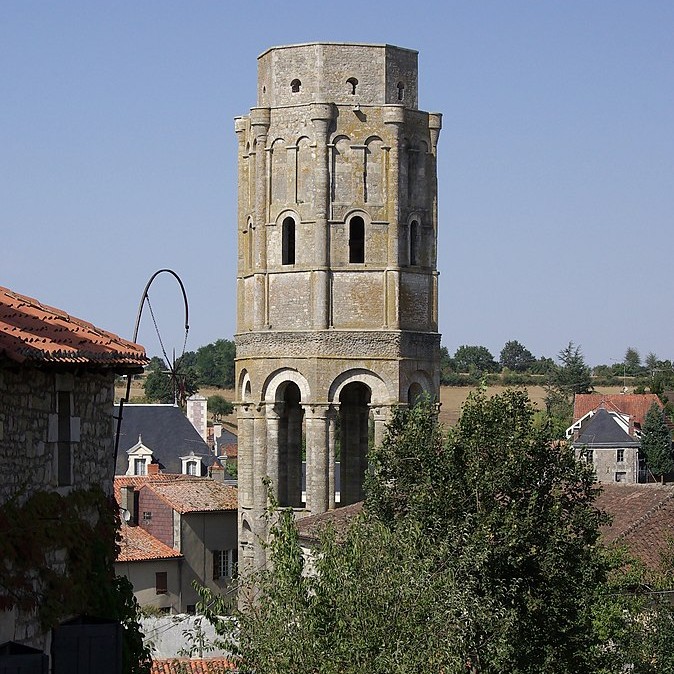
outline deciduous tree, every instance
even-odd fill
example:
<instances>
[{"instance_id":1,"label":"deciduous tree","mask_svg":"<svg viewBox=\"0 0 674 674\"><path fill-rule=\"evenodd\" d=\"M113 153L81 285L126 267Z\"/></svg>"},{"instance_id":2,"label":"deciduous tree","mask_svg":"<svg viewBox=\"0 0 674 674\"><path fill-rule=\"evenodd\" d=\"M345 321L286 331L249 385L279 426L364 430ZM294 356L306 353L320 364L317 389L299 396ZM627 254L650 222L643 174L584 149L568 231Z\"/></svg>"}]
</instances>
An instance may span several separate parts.
<instances>
[{"instance_id":1,"label":"deciduous tree","mask_svg":"<svg viewBox=\"0 0 674 674\"><path fill-rule=\"evenodd\" d=\"M222 395L216 394L208 397L207 402L209 413L210 411L215 421L221 421L223 417L230 415L234 410L234 405L228 401Z\"/></svg>"},{"instance_id":2,"label":"deciduous tree","mask_svg":"<svg viewBox=\"0 0 674 674\"><path fill-rule=\"evenodd\" d=\"M516 372L523 372L529 370L534 364L536 360L532 353L516 340L507 341L501 351L499 361L501 366Z\"/></svg>"},{"instance_id":3,"label":"deciduous tree","mask_svg":"<svg viewBox=\"0 0 674 674\"><path fill-rule=\"evenodd\" d=\"M667 425L663 411L657 403L653 403L647 412L642 429L641 449L647 465L653 474L657 476L663 476L674 471L674 458L672 452L672 442L671 433Z\"/></svg>"},{"instance_id":4,"label":"deciduous tree","mask_svg":"<svg viewBox=\"0 0 674 674\"><path fill-rule=\"evenodd\" d=\"M456 351L454 357L454 364L458 372L483 373L495 372L498 371L498 365L489 350L483 346L478 346L462 345Z\"/></svg>"},{"instance_id":5,"label":"deciduous tree","mask_svg":"<svg viewBox=\"0 0 674 674\"><path fill-rule=\"evenodd\" d=\"M562 444L552 444L532 426L533 408L524 394L511 392L488 400L481 392L469 399L457 428L445 439L436 421L435 411L429 400L395 414L382 447L373 449L364 514L341 536L328 529L314 555L313 573L306 572L292 512L274 513L270 548L271 567L254 575L255 598L240 611L235 641L241 674L256 672L279 674L299 672L391 674L407 672L557 674L597 672L598 650L591 612L595 589L604 581L604 562L596 550L600 517L593 507L595 492L592 469L575 461L572 451ZM213 620L218 609L208 591L202 590L205 609Z\"/></svg>"}]
</instances>

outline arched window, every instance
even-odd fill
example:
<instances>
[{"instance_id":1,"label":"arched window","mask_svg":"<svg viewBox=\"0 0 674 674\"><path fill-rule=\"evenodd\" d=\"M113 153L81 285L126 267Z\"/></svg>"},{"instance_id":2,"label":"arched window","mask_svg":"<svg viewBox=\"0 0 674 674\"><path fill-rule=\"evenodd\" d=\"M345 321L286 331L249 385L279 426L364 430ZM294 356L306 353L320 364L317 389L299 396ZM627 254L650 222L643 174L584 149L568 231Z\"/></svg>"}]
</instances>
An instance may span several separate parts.
<instances>
[{"instance_id":1,"label":"arched window","mask_svg":"<svg viewBox=\"0 0 674 674\"><path fill-rule=\"evenodd\" d=\"M365 254L365 224L363 218L359 216L355 216L350 220L349 227L349 263L364 263Z\"/></svg>"},{"instance_id":2,"label":"arched window","mask_svg":"<svg viewBox=\"0 0 674 674\"><path fill-rule=\"evenodd\" d=\"M289 216L283 220L282 227L282 265L288 265L295 264L295 226L295 220Z\"/></svg>"},{"instance_id":3,"label":"arched window","mask_svg":"<svg viewBox=\"0 0 674 674\"><path fill-rule=\"evenodd\" d=\"M301 85L301 81L298 79L293 79L290 84L292 93L296 93L300 92Z\"/></svg>"},{"instance_id":4,"label":"arched window","mask_svg":"<svg viewBox=\"0 0 674 674\"><path fill-rule=\"evenodd\" d=\"M413 266L418 264L419 238L419 224L417 220L413 220L410 224L409 251L409 264Z\"/></svg>"},{"instance_id":5,"label":"arched window","mask_svg":"<svg viewBox=\"0 0 674 674\"><path fill-rule=\"evenodd\" d=\"M346 84L350 85L351 91L349 92L353 95L357 94L356 93L356 89L358 84L358 80L354 77L351 77L346 80Z\"/></svg>"},{"instance_id":6,"label":"arched window","mask_svg":"<svg viewBox=\"0 0 674 674\"><path fill-rule=\"evenodd\" d=\"M404 87L405 89L404 83L401 81L397 83L398 97L399 102L404 100Z\"/></svg>"}]
</instances>

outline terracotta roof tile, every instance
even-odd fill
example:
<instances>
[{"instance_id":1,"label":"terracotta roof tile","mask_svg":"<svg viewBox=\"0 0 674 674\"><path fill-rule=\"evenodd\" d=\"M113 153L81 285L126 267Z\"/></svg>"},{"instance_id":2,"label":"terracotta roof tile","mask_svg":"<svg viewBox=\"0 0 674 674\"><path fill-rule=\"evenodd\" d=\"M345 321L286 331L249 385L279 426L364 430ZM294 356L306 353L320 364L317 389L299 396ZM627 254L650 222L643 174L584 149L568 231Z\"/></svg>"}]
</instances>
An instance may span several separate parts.
<instances>
[{"instance_id":1,"label":"terracotta roof tile","mask_svg":"<svg viewBox=\"0 0 674 674\"><path fill-rule=\"evenodd\" d=\"M55 308L43 304L32 298L15 293L8 289L0 286L0 355L19 363L39 364L43 366L67 364L71 365L84 364L121 371L138 371L149 361L142 347Z\"/></svg>"},{"instance_id":2,"label":"terracotta roof tile","mask_svg":"<svg viewBox=\"0 0 674 674\"><path fill-rule=\"evenodd\" d=\"M653 394L575 394L573 417L574 423L590 412L598 408L603 407L609 411L617 411L631 416L636 423L643 425L647 412L654 402L663 407L657 395Z\"/></svg>"},{"instance_id":3,"label":"terracotta roof tile","mask_svg":"<svg viewBox=\"0 0 674 674\"><path fill-rule=\"evenodd\" d=\"M130 526L123 522L120 531L121 536L120 547L120 552L117 558L116 562L145 561L178 558L182 557L181 553L160 541L141 527L137 526Z\"/></svg>"},{"instance_id":4,"label":"terracotta roof tile","mask_svg":"<svg viewBox=\"0 0 674 674\"><path fill-rule=\"evenodd\" d=\"M167 502L173 509L182 514L193 512L209 512L227 510L238 510L238 492L236 488L208 478L192 478L187 480L168 482L155 482L146 484L146 488L150 489Z\"/></svg>"},{"instance_id":5,"label":"terracotta roof tile","mask_svg":"<svg viewBox=\"0 0 674 674\"><path fill-rule=\"evenodd\" d=\"M353 504L336 508L317 515L308 516L297 521L297 527L300 539L310 542L317 542L320 534L321 530L329 526L334 528L337 536L343 536L352 520L362 512L363 508L363 501Z\"/></svg>"},{"instance_id":6,"label":"terracotta roof tile","mask_svg":"<svg viewBox=\"0 0 674 674\"><path fill-rule=\"evenodd\" d=\"M189 476L182 474L160 473L140 476L114 476L114 496L119 505L121 501L120 491L122 487L128 486L132 486L138 491L144 484L159 482L172 482L184 480L191 481L195 479L193 476Z\"/></svg>"},{"instance_id":7,"label":"terracotta roof tile","mask_svg":"<svg viewBox=\"0 0 674 674\"><path fill-rule=\"evenodd\" d=\"M605 543L624 544L632 555L640 559L647 567L655 569L659 564L661 555L665 550L669 540L674 534L674 486L645 484L641 485L624 485L604 484L596 503L598 508L609 513L613 519L612 524L602 528L602 538Z\"/></svg>"},{"instance_id":8,"label":"terracotta roof tile","mask_svg":"<svg viewBox=\"0 0 674 674\"><path fill-rule=\"evenodd\" d=\"M170 659L157 659L152 661L151 674L222 674L226 672L235 671L235 665L229 660L222 658L199 659L177 658Z\"/></svg>"}]
</instances>

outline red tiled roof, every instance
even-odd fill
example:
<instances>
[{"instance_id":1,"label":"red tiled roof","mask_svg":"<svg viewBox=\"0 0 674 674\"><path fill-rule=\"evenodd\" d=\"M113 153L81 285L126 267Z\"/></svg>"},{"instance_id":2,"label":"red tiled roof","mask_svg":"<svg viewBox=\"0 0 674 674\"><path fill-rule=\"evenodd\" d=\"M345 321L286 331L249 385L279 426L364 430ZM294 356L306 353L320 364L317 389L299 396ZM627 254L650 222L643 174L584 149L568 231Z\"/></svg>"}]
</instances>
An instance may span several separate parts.
<instances>
[{"instance_id":1,"label":"red tiled roof","mask_svg":"<svg viewBox=\"0 0 674 674\"><path fill-rule=\"evenodd\" d=\"M120 531L121 536L120 547L120 552L116 560L118 562L144 561L170 559L183 557L181 553L162 542L153 536L141 527L137 526L130 526L123 522Z\"/></svg>"},{"instance_id":2,"label":"red tiled roof","mask_svg":"<svg viewBox=\"0 0 674 674\"><path fill-rule=\"evenodd\" d=\"M317 542L320 534L321 530L329 526L333 527L338 537L344 536L352 520L362 512L363 508L363 501L353 504L336 508L323 513L306 517L297 521L297 528L300 539L310 542Z\"/></svg>"},{"instance_id":3,"label":"red tiled roof","mask_svg":"<svg viewBox=\"0 0 674 674\"><path fill-rule=\"evenodd\" d=\"M118 504L121 504L121 500L120 491L122 487L129 486L133 486L137 491L146 484L157 482L171 482L185 480L191 481L195 479L193 476L189 476L182 474L163 473L151 474L140 476L114 476L114 495Z\"/></svg>"},{"instance_id":4,"label":"red tiled roof","mask_svg":"<svg viewBox=\"0 0 674 674\"><path fill-rule=\"evenodd\" d=\"M236 488L208 478L202 477L170 482L154 482L146 484L146 488L151 489L175 510L182 514L193 512L207 512L237 510L238 506L238 492Z\"/></svg>"},{"instance_id":5,"label":"red tiled roof","mask_svg":"<svg viewBox=\"0 0 674 674\"><path fill-rule=\"evenodd\" d=\"M662 408L663 406L656 394L575 394L573 417L574 423L590 412L600 407L604 407L608 411L616 411L631 416L636 423L643 425L647 412L654 402Z\"/></svg>"},{"instance_id":6,"label":"red tiled roof","mask_svg":"<svg viewBox=\"0 0 674 674\"><path fill-rule=\"evenodd\" d=\"M598 508L607 512L612 516L612 524L602 527L602 540L608 544L625 545L630 553L639 559L648 567L654 569L659 565L661 554L665 551L669 540L674 534L674 486L645 484L641 485L618 485L609 483L602 485L602 491L596 502Z\"/></svg>"},{"instance_id":7,"label":"red tiled roof","mask_svg":"<svg viewBox=\"0 0 674 674\"><path fill-rule=\"evenodd\" d=\"M222 658L201 659L174 658L170 659L152 660L151 674L222 674L226 672L235 671L235 664L226 659Z\"/></svg>"},{"instance_id":8,"label":"red tiled roof","mask_svg":"<svg viewBox=\"0 0 674 674\"><path fill-rule=\"evenodd\" d=\"M0 355L16 362L45 365L70 365L85 364L102 368L134 372L140 370L148 361L143 347L100 329L89 323L69 315L61 310L45 305L32 298L15 293L8 289L0 286Z\"/></svg>"}]
</instances>

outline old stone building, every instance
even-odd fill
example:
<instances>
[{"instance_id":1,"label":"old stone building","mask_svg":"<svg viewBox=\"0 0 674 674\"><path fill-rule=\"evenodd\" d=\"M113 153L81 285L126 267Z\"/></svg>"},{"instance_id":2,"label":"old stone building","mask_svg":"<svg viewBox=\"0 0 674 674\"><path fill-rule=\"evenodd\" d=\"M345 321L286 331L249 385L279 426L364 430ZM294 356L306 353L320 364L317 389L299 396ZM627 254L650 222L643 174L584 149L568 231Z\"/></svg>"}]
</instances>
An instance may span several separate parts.
<instances>
[{"instance_id":1,"label":"old stone building","mask_svg":"<svg viewBox=\"0 0 674 674\"><path fill-rule=\"evenodd\" d=\"M314 514L361 500L369 442L379 442L392 406L408 403L423 392L437 396L440 335L437 331L437 203L436 150L442 116L418 110L417 52L389 45L314 43L271 48L258 58L257 106L235 121L238 144L237 394L239 434L239 533L243 564L265 564L264 549L254 542L267 536L263 512L267 503L265 476L281 505L296 508L299 515ZM339 458L341 491L336 504L333 467ZM306 495L301 488L302 454L306 455Z\"/></svg>"}]
</instances>

